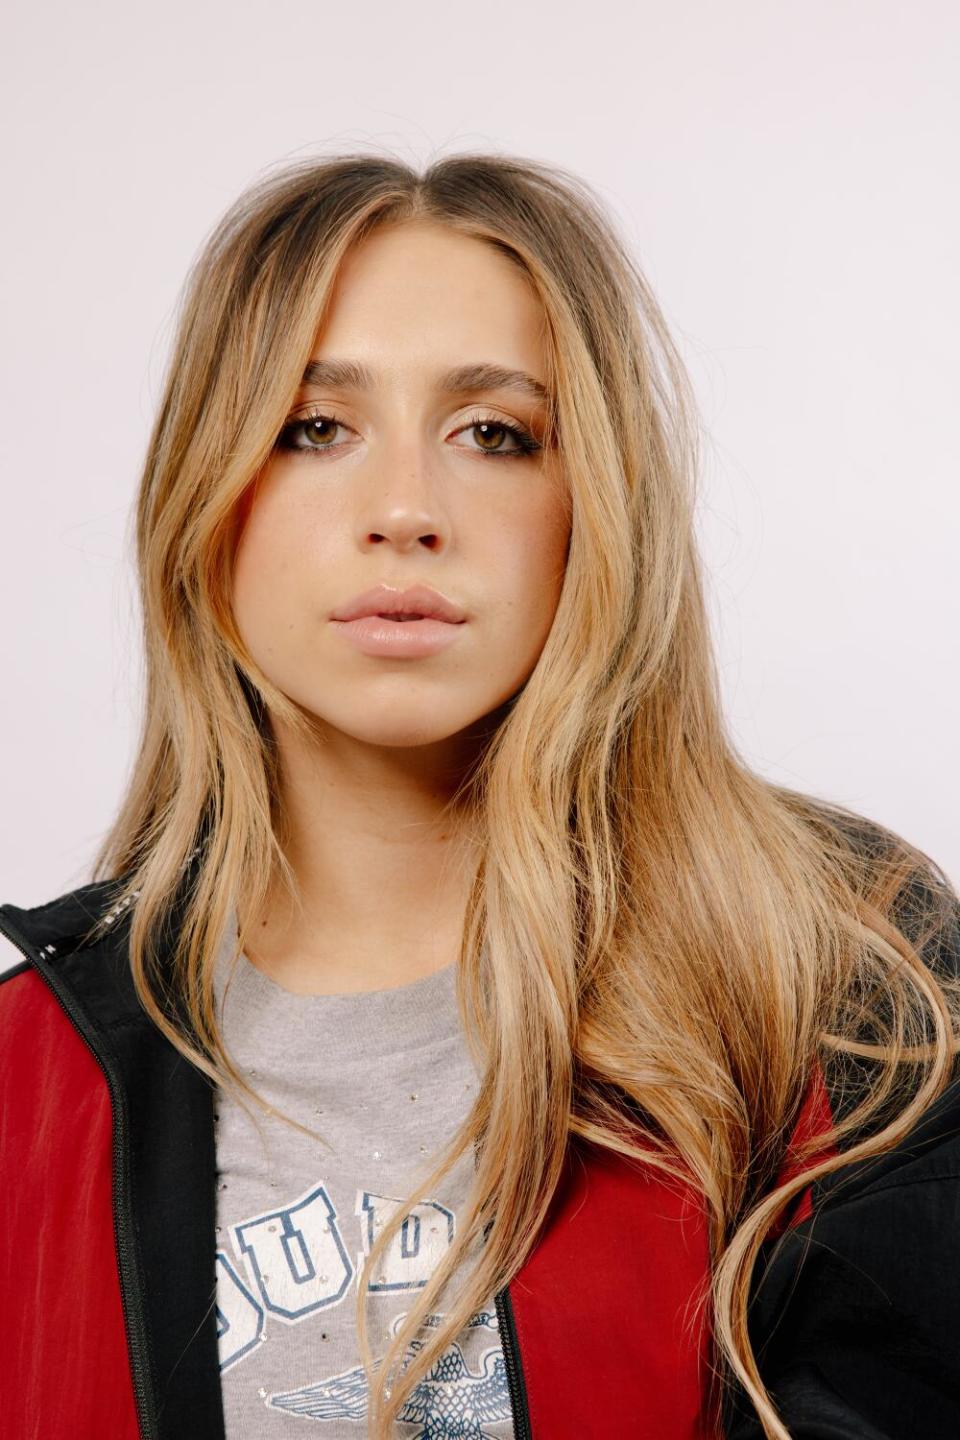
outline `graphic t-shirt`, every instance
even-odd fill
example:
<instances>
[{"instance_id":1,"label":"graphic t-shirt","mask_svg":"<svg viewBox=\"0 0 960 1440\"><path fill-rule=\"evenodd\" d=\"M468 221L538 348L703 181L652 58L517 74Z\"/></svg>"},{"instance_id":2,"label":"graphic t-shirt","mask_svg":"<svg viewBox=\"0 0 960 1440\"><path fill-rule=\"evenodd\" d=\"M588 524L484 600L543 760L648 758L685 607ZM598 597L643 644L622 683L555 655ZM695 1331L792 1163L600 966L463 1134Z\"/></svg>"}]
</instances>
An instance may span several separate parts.
<instances>
[{"instance_id":1,"label":"graphic t-shirt","mask_svg":"<svg viewBox=\"0 0 960 1440\"><path fill-rule=\"evenodd\" d=\"M250 1083L269 1103L320 1133L329 1148L254 1107L263 1137L242 1108L221 1089L215 1096L217 1167L217 1324L227 1440L305 1439L313 1430L319 1440L366 1440L367 1388L355 1325L357 1278L378 1229L427 1173L471 1106L478 1080L461 1028L455 998L455 965L398 988L353 994L301 995L282 988L241 954L233 978L227 981L237 930L229 925L218 959L214 990L227 1050ZM411 1394L394 1433L405 1440L514 1440L511 1411L495 1306L492 1295ZM474 1174L473 1153L466 1153L432 1196L412 1210L372 1282L366 1311L372 1355L378 1361L406 1311L457 1232L457 1218Z\"/></svg>"}]
</instances>

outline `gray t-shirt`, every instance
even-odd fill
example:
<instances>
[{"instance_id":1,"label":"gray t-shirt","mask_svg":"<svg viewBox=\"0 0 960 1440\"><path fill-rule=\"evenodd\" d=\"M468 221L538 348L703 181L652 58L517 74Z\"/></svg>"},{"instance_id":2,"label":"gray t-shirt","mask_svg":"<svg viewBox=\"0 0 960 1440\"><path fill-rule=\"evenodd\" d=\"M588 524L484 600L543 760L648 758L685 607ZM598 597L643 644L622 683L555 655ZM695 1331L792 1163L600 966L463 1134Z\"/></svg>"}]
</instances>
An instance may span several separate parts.
<instances>
[{"instance_id":1,"label":"gray t-shirt","mask_svg":"<svg viewBox=\"0 0 960 1440\"><path fill-rule=\"evenodd\" d=\"M354 1319L358 1275L377 1229L426 1174L470 1108L478 1082L456 1011L455 965L398 988L353 994L300 995L281 987L241 955L233 979L225 985L237 930L230 924L218 957L214 988L227 1049L254 1088L270 1103L322 1134L332 1151L256 1108L265 1143L243 1109L222 1090L217 1090L217 1324L227 1440L303 1439L314 1420L318 1440L366 1437L366 1389ZM415 1390L394 1433L406 1440L471 1437L475 1440L513 1440L508 1388L492 1296ZM408 1304L451 1242L475 1166L469 1151L433 1195L410 1213L380 1273L373 1279L366 1313L373 1357L378 1361Z\"/></svg>"}]
</instances>

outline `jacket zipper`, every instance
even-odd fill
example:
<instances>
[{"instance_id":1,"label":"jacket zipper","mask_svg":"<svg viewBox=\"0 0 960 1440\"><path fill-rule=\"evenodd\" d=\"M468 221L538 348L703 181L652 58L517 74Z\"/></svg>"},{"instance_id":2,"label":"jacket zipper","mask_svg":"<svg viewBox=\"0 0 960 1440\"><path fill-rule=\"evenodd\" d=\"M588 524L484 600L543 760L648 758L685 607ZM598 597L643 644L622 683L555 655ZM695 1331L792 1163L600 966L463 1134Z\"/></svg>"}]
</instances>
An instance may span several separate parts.
<instances>
[{"instance_id":1,"label":"jacket zipper","mask_svg":"<svg viewBox=\"0 0 960 1440\"><path fill-rule=\"evenodd\" d=\"M508 1285L494 1296L514 1425L514 1440L532 1440L532 1432L524 1382L519 1362L519 1346L510 1294Z\"/></svg>"},{"instance_id":2,"label":"jacket zipper","mask_svg":"<svg viewBox=\"0 0 960 1440\"><path fill-rule=\"evenodd\" d=\"M95 1048L84 1031L85 1022L67 993L62 992L49 973L44 960L14 931L0 913L0 930L35 967L93 1056L106 1078L114 1117L112 1159L114 1233L126 1333L131 1363L131 1376L137 1411L141 1440L159 1440L159 1432L155 1423L144 1314L129 1205L130 1188L128 1169L128 1125L125 1098L111 1062ZM47 944L40 953L54 954L57 947Z\"/></svg>"},{"instance_id":3,"label":"jacket zipper","mask_svg":"<svg viewBox=\"0 0 960 1440\"><path fill-rule=\"evenodd\" d=\"M519 1354L519 1344L510 1294L508 1285L495 1294L494 1301L507 1380L514 1431L514 1440L532 1440L532 1428ZM479 1139L474 1140L474 1157L475 1169L479 1165L480 1153ZM491 1218L484 1227L483 1238L485 1242L494 1222Z\"/></svg>"}]
</instances>

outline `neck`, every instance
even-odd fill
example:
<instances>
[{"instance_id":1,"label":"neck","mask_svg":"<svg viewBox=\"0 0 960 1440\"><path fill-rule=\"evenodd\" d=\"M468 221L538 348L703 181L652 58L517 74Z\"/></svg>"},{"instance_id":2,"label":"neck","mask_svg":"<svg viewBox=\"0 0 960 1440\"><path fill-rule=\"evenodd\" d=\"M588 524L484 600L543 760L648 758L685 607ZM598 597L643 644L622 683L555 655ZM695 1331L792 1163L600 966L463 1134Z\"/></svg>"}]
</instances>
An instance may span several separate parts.
<instances>
[{"instance_id":1,"label":"neck","mask_svg":"<svg viewBox=\"0 0 960 1440\"><path fill-rule=\"evenodd\" d=\"M480 856L469 818L451 808L451 795L462 772L463 755L361 745L336 731L314 744L288 734L280 736L285 824L285 852L296 876L303 906L295 907L276 881L271 887L265 905L254 918L243 947L249 961L286 988L299 993L339 993L390 988L421 978L457 960L467 900Z\"/></svg>"}]
</instances>

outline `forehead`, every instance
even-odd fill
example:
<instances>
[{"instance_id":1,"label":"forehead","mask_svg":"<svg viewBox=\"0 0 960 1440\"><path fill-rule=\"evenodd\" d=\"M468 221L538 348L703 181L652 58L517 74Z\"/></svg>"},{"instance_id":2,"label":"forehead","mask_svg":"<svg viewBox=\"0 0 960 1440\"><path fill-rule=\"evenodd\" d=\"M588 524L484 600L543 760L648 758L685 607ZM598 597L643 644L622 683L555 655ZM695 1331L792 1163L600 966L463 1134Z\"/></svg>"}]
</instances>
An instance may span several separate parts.
<instances>
[{"instance_id":1,"label":"forehead","mask_svg":"<svg viewBox=\"0 0 960 1440\"><path fill-rule=\"evenodd\" d=\"M311 358L349 355L376 372L404 366L430 371L481 361L526 372L546 386L548 358L546 316L530 277L498 248L435 223L418 221L387 225L369 234L351 250L342 262Z\"/></svg>"}]
</instances>

